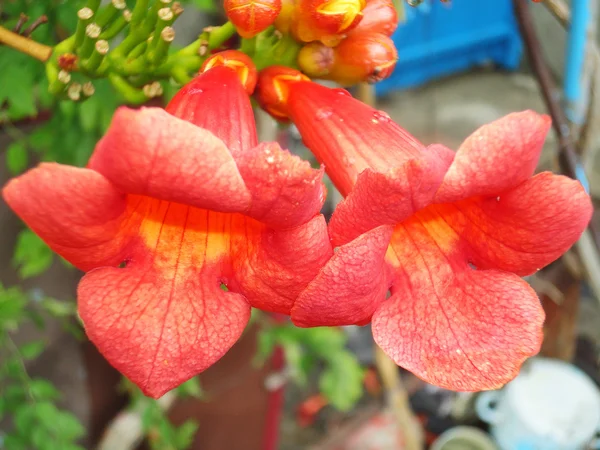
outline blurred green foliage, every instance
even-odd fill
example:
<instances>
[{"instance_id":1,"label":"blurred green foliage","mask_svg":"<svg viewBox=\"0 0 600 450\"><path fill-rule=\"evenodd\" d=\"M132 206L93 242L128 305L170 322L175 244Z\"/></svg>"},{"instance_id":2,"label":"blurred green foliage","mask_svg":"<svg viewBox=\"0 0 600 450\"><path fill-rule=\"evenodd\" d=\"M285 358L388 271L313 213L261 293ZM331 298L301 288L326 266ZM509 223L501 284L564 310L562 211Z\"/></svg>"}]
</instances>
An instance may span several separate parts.
<instances>
[{"instance_id":1,"label":"blurred green foliage","mask_svg":"<svg viewBox=\"0 0 600 450\"><path fill-rule=\"evenodd\" d=\"M83 426L72 414L58 407L57 402L61 401L61 394L51 382L41 378L30 378L26 368L26 361L35 360L46 348L44 341L34 340L18 346L11 337L13 333L28 322L43 329L45 318L50 315L60 319L67 328L72 327L75 314L75 306L73 302L68 302L26 293L17 287L5 288L0 283L0 419L11 417L12 426L8 429L0 431L0 449L15 450L84 450L76 443L85 433Z\"/></svg>"},{"instance_id":2,"label":"blurred green foliage","mask_svg":"<svg viewBox=\"0 0 600 450\"><path fill-rule=\"evenodd\" d=\"M292 379L301 386L306 386L312 374L317 373L319 377L319 387L321 392L327 399L331 405L340 410L347 411L353 408L363 394L363 386L364 370L360 365L353 353L345 348L347 337L340 328L298 328L289 323L269 327L259 334L258 349L256 363L262 363L271 355L276 346L281 346L284 351L288 370Z\"/></svg>"}]
</instances>

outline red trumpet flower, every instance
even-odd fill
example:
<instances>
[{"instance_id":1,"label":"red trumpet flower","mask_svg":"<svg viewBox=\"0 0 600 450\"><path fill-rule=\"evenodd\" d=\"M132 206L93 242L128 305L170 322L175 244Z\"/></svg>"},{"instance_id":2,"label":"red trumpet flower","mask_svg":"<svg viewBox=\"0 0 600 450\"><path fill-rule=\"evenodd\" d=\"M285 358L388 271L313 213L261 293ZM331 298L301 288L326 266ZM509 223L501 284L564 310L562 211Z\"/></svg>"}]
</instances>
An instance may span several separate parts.
<instances>
[{"instance_id":1,"label":"red trumpet flower","mask_svg":"<svg viewBox=\"0 0 600 450\"><path fill-rule=\"evenodd\" d=\"M258 144L250 101L234 70L220 66L208 70L186 85L166 108L118 109L107 133L98 144L86 169L45 163L8 183L2 194L12 209L59 254L87 273L78 285L78 309L89 337L108 360L150 396L157 397L212 365L237 341L249 319L251 306L288 315L295 299L333 253L323 217L318 214L325 196L321 172L273 143Z\"/></svg>"},{"instance_id":2,"label":"red trumpet flower","mask_svg":"<svg viewBox=\"0 0 600 450\"><path fill-rule=\"evenodd\" d=\"M332 181L346 197L336 210L328 227L334 245L346 245L377 231L388 245L385 257L390 271L391 298L386 299L386 290L367 286L349 302L347 292L332 290L324 297L327 286L337 281L338 273L333 267L337 253L302 294L292 308L292 320L299 326L361 324L371 321L375 341L398 364L431 383L454 390L496 389L513 378L524 360L540 351L544 314L536 294L521 277L533 273L561 256L579 237L591 219L592 203L579 182L547 172L533 175L550 123L549 117L530 111L510 114L475 131L455 152L441 145L424 146L387 116L338 91L310 82L299 81L290 90L286 108L308 146L325 166ZM364 265L353 268L357 276L370 269ZM352 286L351 270L346 270L348 282Z\"/></svg>"}]
</instances>

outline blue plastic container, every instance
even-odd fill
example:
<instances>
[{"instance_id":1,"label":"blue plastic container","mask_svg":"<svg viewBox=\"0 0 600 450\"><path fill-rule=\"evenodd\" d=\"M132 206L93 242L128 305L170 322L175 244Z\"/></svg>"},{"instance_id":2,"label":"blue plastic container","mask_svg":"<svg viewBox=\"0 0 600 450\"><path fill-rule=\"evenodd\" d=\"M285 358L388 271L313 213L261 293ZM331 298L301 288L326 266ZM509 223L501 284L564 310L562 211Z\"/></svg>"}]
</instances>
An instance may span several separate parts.
<instances>
[{"instance_id":1,"label":"blue plastic container","mask_svg":"<svg viewBox=\"0 0 600 450\"><path fill-rule=\"evenodd\" d=\"M443 3L439 0L425 0L419 7L405 6L406 21L400 24L393 37L400 58L394 72L388 79L382 81L376 85L376 91L379 95L394 90L418 86L430 80L464 71L468 69L491 61L503 68L513 70L518 67L522 53L522 44L516 21L513 12L511 0L453 0L448 3Z\"/></svg>"}]
</instances>

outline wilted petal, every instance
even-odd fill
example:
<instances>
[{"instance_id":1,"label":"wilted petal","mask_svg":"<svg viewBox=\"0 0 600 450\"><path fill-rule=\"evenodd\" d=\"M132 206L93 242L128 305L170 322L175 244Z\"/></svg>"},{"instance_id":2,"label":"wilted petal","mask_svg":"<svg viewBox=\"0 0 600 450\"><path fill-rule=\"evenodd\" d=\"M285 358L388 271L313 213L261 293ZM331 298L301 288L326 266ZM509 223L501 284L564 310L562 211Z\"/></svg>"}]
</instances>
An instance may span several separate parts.
<instances>
[{"instance_id":1,"label":"wilted petal","mask_svg":"<svg viewBox=\"0 0 600 450\"><path fill-rule=\"evenodd\" d=\"M53 163L45 163L8 182L2 191L3 197L8 204L30 228L38 234L51 248L83 271L105 265L117 265L123 260L123 256L132 234L136 233L139 222L131 219L132 212L138 204L126 201L126 197L101 175L93 170L77 168Z\"/></svg>"},{"instance_id":2,"label":"wilted petal","mask_svg":"<svg viewBox=\"0 0 600 450\"><path fill-rule=\"evenodd\" d=\"M514 377L525 359L537 353L541 345L544 314L536 294L527 283L514 274L490 270L474 270L468 266L460 247L456 245L458 238L451 228L434 212L426 209L395 228L388 259L396 272L392 288L393 296L382 304L374 314L372 324L375 341L398 364L430 383L453 390L470 391L497 389Z\"/></svg>"},{"instance_id":3,"label":"wilted petal","mask_svg":"<svg viewBox=\"0 0 600 450\"><path fill-rule=\"evenodd\" d=\"M389 287L389 275L384 260L385 253L393 230L392 226L381 226L363 234L355 240L338 248L333 256L297 300L292 308L291 317L294 324L301 327L324 326L335 326L356 324L361 325L368 323L377 306L384 300Z\"/></svg>"},{"instance_id":4,"label":"wilted petal","mask_svg":"<svg viewBox=\"0 0 600 450\"><path fill-rule=\"evenodd\" d=\"M436 205L435 209L452 229L466 242L465 251L470 261L480 269L498 269L513 272L523 276L531 274L555 260L569 249L579 237L590 221L593 210L591 200L579 182L565 177L546 172L537 175L509 191L496 198L477 198L451 204Z\"/></svg>"},{"instance_id":5,"label":"wilted petal","mask_svg":"<svg viewBox=\"0 0 600 450\"><path fill-rule=\"evenodd\" d=\"M109 130L97 145L88 166L102 174L118 188L127 193L145 195L155 198L223 212L243 211L249 207L250 197L232 156L224 143L209 132L183 120L177 118L158 108L145 108L136 111L122 107L115 114Z\"/></svg>"},{"instance_id":6,"label":"wilted petal","mask_svg":"<svg viewBox=\"0 0 600 450\"><path fill-rule=\"evenodd\" d=\"M551 125L550 117L531 111L509 114L480 128L465 140L456 153L454 160L447 173L436 197L436 203L446 203L464 199L473 196L496 195L521 183L533 175L547 134Z\"/></svg>"}]
</instances>

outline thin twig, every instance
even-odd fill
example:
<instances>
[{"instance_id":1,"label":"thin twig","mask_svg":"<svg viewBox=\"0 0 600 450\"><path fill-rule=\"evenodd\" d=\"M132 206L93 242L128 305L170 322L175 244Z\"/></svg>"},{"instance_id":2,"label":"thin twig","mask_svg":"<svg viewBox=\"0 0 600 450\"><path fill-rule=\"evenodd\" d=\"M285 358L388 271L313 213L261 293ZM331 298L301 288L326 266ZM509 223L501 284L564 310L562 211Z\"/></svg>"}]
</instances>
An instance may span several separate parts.
<instances>
[{"instance_id":1,"label":"thin twig","mask_svg":"<svg viewBox=\"0 0 600 450\"><path fill-rule=\"evenodd\" d=\"M21 34L21 30L24 25L29 19L29 17L23 13L21 13L17 22L14 28L13 27L13 32L18 33L16 34Z\"/></svg>"},{"instance_id":2,"label":"thin twig","mask_svg":"<svg viewBox=\"0 0 600 450\"><path fill-rule=\"evenodd\" d=\"M45 15L43 15L37 19L26 29L24 31L22 34L25 37L30 37L31 35L39 26L48 22L48 17Z\"/></svg>"},{"instance_id":3,"label":"thin twig","mask_svg":"<svg viewBox=\"0 0 600 450\"><path fill-rule=\"evenodd\" d=\"M546 6L549 11L564 27L568 27L570 20L570 12L569 8L563 0L544 0L543 4Z\"/></svg>"},{"instance_id":4,"label":"thin twig","mask_svg":"<svg viewBox=\"0 0 600 450\"><path fill-rule=\"evenodd\" d=\"M42 44L13 32L1 26L0 27L0 44L4 44L14 49L30 56L40 61L45 62L51 57L53 51L52 47Z\"/></svg>"}]
</instances>

